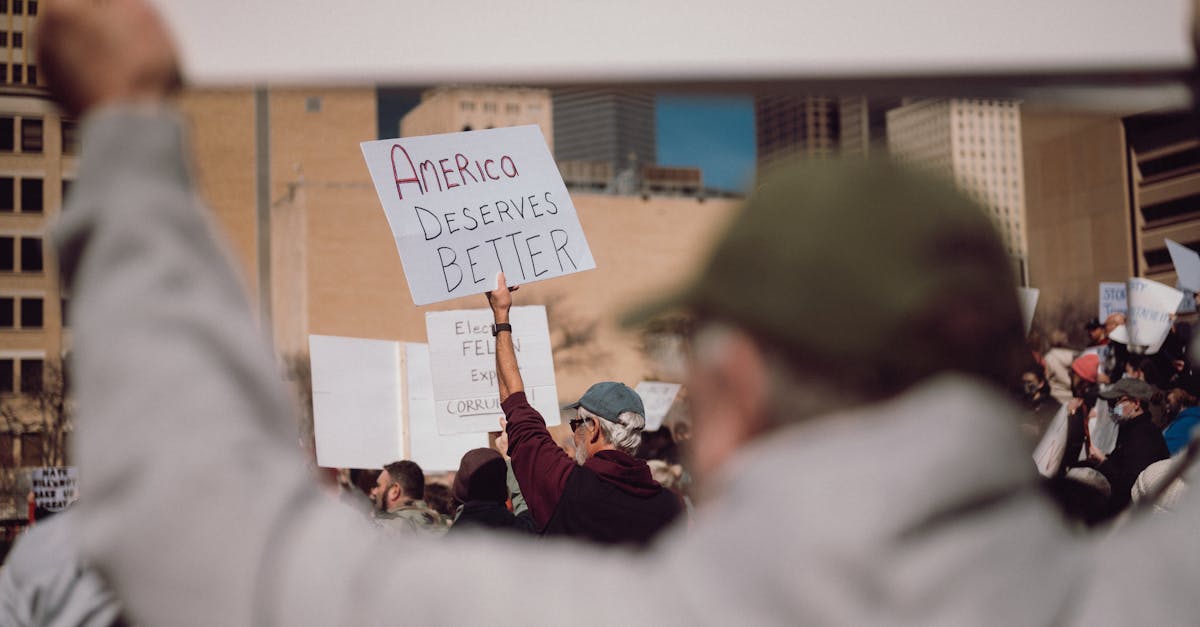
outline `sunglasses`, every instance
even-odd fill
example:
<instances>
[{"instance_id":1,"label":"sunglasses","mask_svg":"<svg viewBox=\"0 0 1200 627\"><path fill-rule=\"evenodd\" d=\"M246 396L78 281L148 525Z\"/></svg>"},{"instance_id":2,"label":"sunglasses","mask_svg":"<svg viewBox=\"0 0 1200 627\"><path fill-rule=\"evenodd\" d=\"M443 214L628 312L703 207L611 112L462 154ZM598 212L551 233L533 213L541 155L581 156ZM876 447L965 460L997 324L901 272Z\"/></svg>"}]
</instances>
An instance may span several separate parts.
<instances>
[{"instance_id":1,"label":"sunglasses","mask_svg":"<svg viewBox=\"0 0 1200 627\"><path fill-rule=\"evenodd\" d=\"M587 419L583 418L577 418L569 421L569 425L572 433L576 432L578 429Z\"/></svg>"}]
</instances>

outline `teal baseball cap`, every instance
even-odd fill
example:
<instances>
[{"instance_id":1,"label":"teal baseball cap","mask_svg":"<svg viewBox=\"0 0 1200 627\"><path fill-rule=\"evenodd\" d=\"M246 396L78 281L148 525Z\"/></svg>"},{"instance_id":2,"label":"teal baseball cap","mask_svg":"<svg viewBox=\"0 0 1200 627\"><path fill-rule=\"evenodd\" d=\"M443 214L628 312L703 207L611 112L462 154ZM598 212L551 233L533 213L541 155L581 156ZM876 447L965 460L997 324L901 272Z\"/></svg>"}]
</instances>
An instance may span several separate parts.
<instances>
[{"instance_id":1,"label":"teal baseball cap","mask_svg":"<svg viewBox=\"0 0 1200 627\"><path fill-rule=\"evenodd\" d=\"M627 385L619 382L606 381L592 385L578 401L567 406L568 410L581 407L611 422L619 424L618 416L625 412L633 412L645 416L644 404L639 394Z\"/></svg>"}]
</instances>

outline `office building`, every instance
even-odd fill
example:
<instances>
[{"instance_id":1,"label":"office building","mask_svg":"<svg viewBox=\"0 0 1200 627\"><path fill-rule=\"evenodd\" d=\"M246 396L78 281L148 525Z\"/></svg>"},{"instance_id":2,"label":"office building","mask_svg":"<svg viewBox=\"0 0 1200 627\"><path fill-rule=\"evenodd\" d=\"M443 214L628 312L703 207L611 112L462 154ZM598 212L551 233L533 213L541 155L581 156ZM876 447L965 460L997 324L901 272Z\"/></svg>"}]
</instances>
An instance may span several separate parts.
<instances>
[{"instance_id":1,"label":"office building","mask_svg":"<svg viewBox=\"0 0 1200 627\"><path fill-rule=\"evenodd\" d=\"M544 89L512 87L482 87L450 86L431 89L422 94L421 102L400 121L399 135L405 137L534 124L540 127L549 148L554 147L554 128L550 92Z\"/></svg>"},{"instance_id":2,"label":"office building","mask_svg":"<svg viewBox=\"0 0 1200 627\"><path fill-rule=\"evenodd\" d=\"M763 166L775 160L793 155L816 158L831 157L837 154L840 129L838 103L836 99L822 96L760 96L755 98L755 116L757 161L761 172Z\"/></svg>"}]
</instances>

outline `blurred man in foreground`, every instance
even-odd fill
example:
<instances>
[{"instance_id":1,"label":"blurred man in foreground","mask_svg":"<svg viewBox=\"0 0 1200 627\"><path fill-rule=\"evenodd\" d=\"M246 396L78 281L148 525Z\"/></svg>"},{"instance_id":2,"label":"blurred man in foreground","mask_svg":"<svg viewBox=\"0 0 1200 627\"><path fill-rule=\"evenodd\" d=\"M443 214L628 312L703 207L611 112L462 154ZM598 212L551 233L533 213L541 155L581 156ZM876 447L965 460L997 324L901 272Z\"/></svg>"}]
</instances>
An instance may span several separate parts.
<instances>
[{"instance_id":1,"label":"blurred man in foreground","mask_svg":"<svg viewBox=\"0 0 1200 627\"><path fill-rule=\"evenodd\" d=\"M77 180L55 240L74 307L73 335L78 412L77 453L89 498L80 504L83 553L112 583L135 625L536 624L1193 624L1200 600L1191 590L1200 559L1189 518L1199 513L1194 499L1181 504L1178 517L1129 526L1098 550L1063 533L1057 514L1037 488L1036 475L1002 391L1014 381L1021 326L1007 257L986 216L949 185L885 164L814 164L768 177L693 284L668 304L694 312L699 322L691 374L697 471L709 495L689 535L671 535L640 556L563 544L506 543L475 538L440 545L409 538L382 540L353 511L325 498L305 471L286 390L260 341L238 280L196 200L181 123L162 99L176 83L175 58L162 23L138 0L61 0L43 5L38 56L61 100L86 118Z\"/></svg>"}]
</instances>

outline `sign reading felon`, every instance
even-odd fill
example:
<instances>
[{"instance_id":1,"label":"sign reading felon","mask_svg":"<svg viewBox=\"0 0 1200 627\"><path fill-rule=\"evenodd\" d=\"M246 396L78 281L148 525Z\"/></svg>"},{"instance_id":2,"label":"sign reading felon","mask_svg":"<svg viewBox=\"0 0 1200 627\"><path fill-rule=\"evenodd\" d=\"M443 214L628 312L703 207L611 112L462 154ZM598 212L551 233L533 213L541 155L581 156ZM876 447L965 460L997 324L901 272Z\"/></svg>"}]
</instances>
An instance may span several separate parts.
<instances>
[{"instance_id":1,"label":"sign reading felon","mask_svg":"<svg viewBox=\"0 0 1200 627\"><path fill-rule=\"evenodd\" d=\"M394 236L414 302L421 305L492 290L497 272L504 272L509 285L519 285L595 268L595 263L563 181L537 125L366 142L360 145L381 203Z\"/></svg>"}]
</instances>

